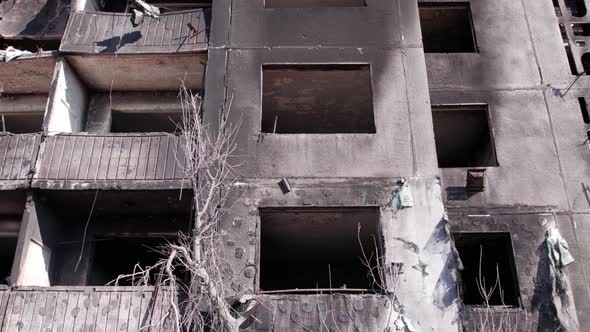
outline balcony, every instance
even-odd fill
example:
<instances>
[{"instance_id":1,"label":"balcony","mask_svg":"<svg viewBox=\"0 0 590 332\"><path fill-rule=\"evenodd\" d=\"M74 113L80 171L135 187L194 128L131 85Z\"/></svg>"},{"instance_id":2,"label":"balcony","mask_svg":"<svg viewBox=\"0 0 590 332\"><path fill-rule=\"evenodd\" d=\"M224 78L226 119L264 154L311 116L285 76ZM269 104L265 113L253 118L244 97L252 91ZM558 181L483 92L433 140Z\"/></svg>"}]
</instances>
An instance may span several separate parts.
<instances>
[{"instance_id":1,"label":"balcony","mask_svg":"<svg viewBox=\"0 0 590 332\"><path fill-rule=\"evenodd\" d=\"M152 331L168 331L173 330L169 301L170 290L150 287L23 287L12 290L5 288L0 290L0 319L2 331L62 330L66 331L138 331L143 328Z\"/></svg>"},{"instance_id":2,"label":"balcony","mask_svg":"<svg viewBox=\"0 0 590 332\"><path fill-rule=\"evenodd\" d=\"M36 173L33 180L33 187L49 189L174 189L182 188L184 158L181 138L172 134L163 133L103 134L99 135L95 134L77 133L73 134L61 134L48 136L41 146L41 151Z\"/></svg>"},{"instance_id":3,"label":"balcony","mask_svg":"<svg viewBox=\"0 0 590 332\"><path fill-rule=\"evenodd\" d=\"M35 161L38 153L41 139L41 134L0 134L0 189L6 190L19 189L28 187L33 173Z\"/></svg>"},{"instance_id":4,"label":"balcony","mask_svg":"<svg viewBox=\"0 0 590 332\"><path fill-rule=\"evenodd\" d=\"M140 25L133 27L131 21L131 14L106 12L89 13L85 12L76 12L72 13L68 22L60 48L62 52L97 54L171 53L203 51L207 51L209 30L210 10L206 9L195 9L161 14L158 20L147 16Z\"/></svg>"}]
</instances>

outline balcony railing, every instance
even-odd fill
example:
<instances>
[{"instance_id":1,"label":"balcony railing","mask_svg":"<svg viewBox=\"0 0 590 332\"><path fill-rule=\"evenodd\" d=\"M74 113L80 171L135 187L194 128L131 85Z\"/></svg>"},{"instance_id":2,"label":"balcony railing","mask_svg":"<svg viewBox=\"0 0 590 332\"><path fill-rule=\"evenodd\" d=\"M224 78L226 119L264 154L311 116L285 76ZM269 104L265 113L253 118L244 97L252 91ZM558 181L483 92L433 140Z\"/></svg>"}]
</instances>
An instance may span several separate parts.
<instances>
[{"instance_id":1,"label":"balcony railing","mask_svg":"<svg viewBox=\"0 0 590 332\"><path fill-rule=\"evenodd\" d=\"M38 152L41 139L41 134L0 134L0 189L15 189L29 186Z\"/></svg>"},{"instance_id":2,"label":"balcony railing","mask_svg":"<svg viewBox=\"0 0 590 332\"><path fill-rule=\"evenodd\" d=\"M172 189L181 188L183 179L183 166L185 162L181 137L164 133L113 134L98 135L81 133L77 134L62 134L48 136L42 144L36 173L33 179L33 187L56 189L89 189L93 188L150 189Z\"/></svg>"},{"instance_id":3,"label":"balcony railing","mask_svg":"<svg viewBox=\"0 0 590 332\"><path fill-rule=\"evenodd\" d=\"M157 19L146 16L140 25L133 27L131 21L131 15L122 13L98 12L91 13L83 12L75 12L71 13L62 41L60 50L64 52L103 54L117 53L121 54L146 53L167 53L201 51L206 50L208 45L210 9L196 9L162 14Z\"/></svg>"},{"instance_id":4,"label":"balcony railing","mask_svg":"<svg viewBox=\"0 0 590 332\"><path fill-rule=\"evenodd\" d=\"M171 295L170 290L151 287L59 287L24 287L14 290L0 290L0 331L136 331L174 331L170 303Z\"/></svg>"}]
</instances>

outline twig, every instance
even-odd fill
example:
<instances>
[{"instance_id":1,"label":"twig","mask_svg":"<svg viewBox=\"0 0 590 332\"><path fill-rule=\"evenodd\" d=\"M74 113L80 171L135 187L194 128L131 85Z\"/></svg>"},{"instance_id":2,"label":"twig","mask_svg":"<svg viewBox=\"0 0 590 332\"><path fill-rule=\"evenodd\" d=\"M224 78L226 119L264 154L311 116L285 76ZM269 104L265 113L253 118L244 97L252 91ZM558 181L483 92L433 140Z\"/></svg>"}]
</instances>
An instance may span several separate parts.
<instances>
[{"instance_id":1,"label":"twig","mask_svg":"<svg viewBox=\"0 0 590 332\"><path fill-rule=\"evenodd\" d=\"M77 270L82 258L86 239L88 226L92 216L93 212L97 199L99 190L97 188L96 190L93 202L88 216L84 230L81 248L80 252L74 271L78 271Z\"/></svg>"}]
</instances>

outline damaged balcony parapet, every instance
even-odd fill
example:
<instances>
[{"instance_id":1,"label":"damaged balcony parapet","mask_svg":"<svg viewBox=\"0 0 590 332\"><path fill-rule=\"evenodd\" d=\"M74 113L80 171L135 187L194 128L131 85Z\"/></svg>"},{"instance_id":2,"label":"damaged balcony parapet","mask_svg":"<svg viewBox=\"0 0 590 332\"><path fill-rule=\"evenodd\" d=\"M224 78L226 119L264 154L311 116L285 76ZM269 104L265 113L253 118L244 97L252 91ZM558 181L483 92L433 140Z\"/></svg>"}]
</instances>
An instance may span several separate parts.
<instances>
[{"instance_id":1,"label":"damaged balcony parapet","mask_svg":"<svg viewBox=\"0 0 590 332\"><path fill-rule=\"evenodd\" d=\"M69 19L60 49L63 52L94 54L169 53L207 51L210 19L210 9L195 9L161 14L158 19L146 16L141 24L133 27L131 20L131 14L104 12L73 12Z\"/></svg>"},{"instance_id":2,"label":"damaged balcony parapet","mask_svg":"<svg viewBox=\"0 0 590 332\"><path fill-rule=\"evenodd\" d=\"M41 134L5 134L0 133L0 190L9 190L20 189L29 187L41 141Z\"/></svg>"},{"instance_id":3,"label":"damaged balcony parapet","mask_svg":"<svg viewBox=\"0 0 590 332\"><path fill-rule=\"evenodd\" d=\"M41 326L77 330L138 331L142 330L159 331L171 331L173 322L170 302L170 298L176 298L176 294L171 294L171 289L147 287L67 287L21 287L5 291L0 290L0 321L4 321L1 329L5 331L29 330Z\"/></svg>"},{"instance_id":4,"label":"damaged balcony parapet","mask_svg":"<svg viewBox=\"0 0 590 332\"><path fill-rule=\"evenodd\" d=\"M37 171L33 180L32 187L51 189L178 189L183 187L184 175L183 167L184 163L184 157L181 137L169 133L114 134L98 135L82 133L60 134L48 136L41 146L40 157L36 167Z\"/></svg>"},{"instance_id":5,"label":"damaged balcony parapet","mask_svg":"<svg viewBox=\"0 0 590 332\"><path fill-rule=\"evenodd\" d=\"M399 319L405 319L395 309L394 300L386 295L321 294L310 295L259 295L255 298L260 304L251 318L242 327L241 331L291 331L300 329L317 331L318 322L322 322L327 331L345 331L357 329L362 326L362 330L369 331L382 331Z\"/></svg>"},{"instance_id":6,"label":"damaged balcony parapet","mask_svg":"<svg viewBox=\"0 0 590 332\"><path fill-rule=\"evenodd\" d=\"M6 62L7 51L0 51L0 77L3 77L0 81L0 91L2 91L2 95L9 94L45 94L49 93L51 82L56 64L57 60L57 51L46 51L39 53L23 54Z\"/></svg>"}]
</instances>

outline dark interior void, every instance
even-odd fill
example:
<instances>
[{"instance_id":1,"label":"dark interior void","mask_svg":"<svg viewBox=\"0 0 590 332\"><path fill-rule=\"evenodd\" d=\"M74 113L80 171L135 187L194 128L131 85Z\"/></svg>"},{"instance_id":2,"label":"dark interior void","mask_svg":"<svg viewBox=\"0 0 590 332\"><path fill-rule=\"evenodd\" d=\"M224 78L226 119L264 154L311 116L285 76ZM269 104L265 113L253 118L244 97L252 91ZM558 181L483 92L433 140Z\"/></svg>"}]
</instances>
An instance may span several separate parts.
<instances>
[{"instance_id":1,"label":"dark interior void","mask_svg":"<svg viewBox=\"0 0 590 332\"><path fill-rule=\"evenodd\" d=\"M265 8L302 8L325 7L361 7L366 6L366 0L264 0Z\"/></svg>"},{"instance_id":2,"label":"dark interior void","mask_svg":"<svg viewBox=\"0 0 590 332\"><path fill-rule=\"evenodd\" d=\"M331 133L375 133L370 65L263 65L263 72L262 121L261 130L266 133L291 134L301 133L308 134Z\"/></svg>"},{"instance_id":3,"label":"dark interior void","mask_svg":"<svg viewBox=\"0 0 590 332\"><path fill-rule=\"evenodd\" d=\"M576 24L572 24L572 29L575 36L590 36L590 23L574 23Z\"/></svg>"},{"instance_id":4,"label":"dark interior void","mask_svg":"<svg viewBox=\"0 0 590 332\"><path fill-rule=\"evenodd\" d=\"M424 53L470 53L477 52L477 45L474 31L469 3L440 3L419 3L419 13L422 33Z\"/></svg>"},{"instance_id":5,"label":"dark interior void","mask_svg":"<svg viewBox=\"0 0 590 332\"><path fill-rule=\"evenodd\" d=\"M98 1L101 5L101 11L110 12L126 12L127 9L128 1L124 0L106 0L104 1Z\"/></svg>"},{"instance_id":6,"label":"dark interior void","mask_svg":"<svg viewBox=\"0 0 590 332\"><path fill-rule=\"evenodd\" d=\"M583 73L587 75L588 74L590 74L590 53L584 53L581 58L581 60L584 71Z\"/></svg>"},{"instance_id":7,"label":"dark interior void","mask_svg":"<svg viewBox=\"0 0 590 332\"><path fill-rule=\"evenodd\" d=\"M519 291L510 233L454 233L455 244L465 269L461 272L463 287L463 300L466 305L482 305L486 304L477 284L485 285L485 290L490 291L498 280L499 284L494 291L488 301L488 305L502 305L515 306L519 305Z\"/></svg>"},{"instance_id":8,"label":"dark interior void","mask_svg":"<svg viewBox=\"0 0 590 332\"><path fill-rule=\"evenodd\" d=\"M8 132L16 134L27 133L32 133L41 132L42 130L44 114L43 112L21 112L17 113L0 113L0 131L4 132Z\"/></svg>"},{"instance_id":9,"label":"dark interior void","mask_svg":"<svg viewBox=\"0 0 590 332\"><path fill-rule=\"evenodd\" d=\"M10 46L17 49L24 51L29 51L33 53L36 53L40 51L54 51L58 50L61 42L59 39L38 40L28 39L6 39L0 38L0 49L3 50Z\"/></svg>"},{"instance_id":10,"label":"dark interior void","mask_svg":"<svg viewBox=\"0 0 590 332\"><path fill-rule=\"evenodd\" d=\"M22 218L22 214L25 204L24 199L22 199L16 195L3 195L0 198L0 211L4 212L0 216L0 284L8 284L11 271L16 250L18 236Z\"/></svg>"},{"instance_id":11,"label":"dark interior void","mask_svg":"<svg viewBox=\"0 0 590 332\"><path fill-rule=\"evenodd\" d=\"M432 107L433 122L436 148L438 159L438 164L440 168L460 167L473 167L498 166L494 145L488 121L489 117L486 105L474 105L454 106L441 105Z\"/></svg>"},{"instance_id":12,"label":"dark interior void","mask_svg":"<svg viewBox=\"0 0 590 332\"><path fill-rule=\"evenodd\" d=\"M162 191L99 191L96 197L96 191L57 191L38 194L35 199L38 203L37 211L42 234L51 252L51 268L50 273L52 285L103 285L115 279L118 275L131 273L138 262L143 267L149 266L162 257L156 251L168 240L176 239L179 232L188 233L192 220L191 206L192 196L190 192L184 192L180 201L178 190ZM120 280L119 285L130 285L131 279ZM79 264L77 260L82 252ZM90 210L92 214L89 220Z\"/></svg>"},{"instance_id":13,"label":"dark interior void","mask_svg":"<svg viewBox=\"0 0 590 332\"><path fill-rule=\"evenodd\" d=\"M582 17L586 15L587 11L586 6L584 0L564 0L564 1L566 5L567 9L572 16L578 17Z\"/></svg>"},{"instance_id":14,"label":"dark interior void","mask_svg":"<svg viewBox=\"0 0 590 332\"><path fill-rule=\"evenodd\" d=\"M164 257L160 250L162 246L166 244L166 238L143 238L121 237L96 237L94 240L94 252L92 260L92 266L89 281L89 285L104 285L114 280L120 275L130 274L134 272L140 271L136 266L137 263L142 269L157 263L160 258ZM123 278L118 281L117 285L132 285L132 279L128 278ZM150 276L150 284L154 284L158 275L159 271L154 271Z\"/></svg>"},{"instance_id":15,"label":"dark interior void","mask_svg":"<svg viewBox=\"0 0 590 332\"><path fill-rule=\"evenodd\" d=\"M164 132L173 133L179 130L179 129L182 124L182 112L177 112L130 112L112 111L112 117L111 132L118 133L145 132Z\"/></svg>"},{"instance_id":16,"label":"dark interior void","mask_svg":"<svg viewBox=\"0 0 590 332\"><path fill-rule=\"evenodd\" d=\"M147 0L146 2L150 4L159 8L161 13L193 9L198 8L211 7L212 0ZM129 12L129 8L131 3L125 0L107 0L102 2L104 5L101 10L107 12Z\"/></svg>"},{"instance_id":17,"label":"dark interior void","mask_svg":"<svg viewBox=\"0 0 590 332\"><path fill-rule=\"evenodd\" d=\"M299 291L315 293L315 289L328 288L344 292L348 289L365 289L370 292L379 292L378 288L368 274L368 270L362 263L361 242L367 256L372 258L371 265L376 266L378 257L381 257L381 237L379 227L380 208L364 207L347 208L266 208L260 210L261 229L260 258L260 287L261 292L282 290L286 293ZM358 230L359 223L361 226L359 243Z\"/></svg>"},{"instance_id":18,"label":"dark interior void","mask_svg":"<svg viewBox=\"0 0 590 332\"><path fill-rule=\"evenodd\" d=\"M151 0L147 2L159 8L161 13L169 12L201 8L211 7L212 0L155 0Z\"/></svg>"},{"instance_id":19,"label":"dark interior void","mask_svg":"<svg viewBox=\"0 0 590 332\"><path fill-rule=\"evenodd\" d=\"M583 97L579 97L578 100L584 123L589 124L590 124L590 115L587 104L586 99Z\"/></svg>"},{"instance_id":20,"label":"dark interior void","mask_svg":"<svg viewBox=\"0 0 590 332\"><path fill-rule=\"evenodd\" d=\"M0 235L0 284L7 284L9 275L10 276L17 243L17 236L6 236Z\"/></svg>"}]
</instances>

